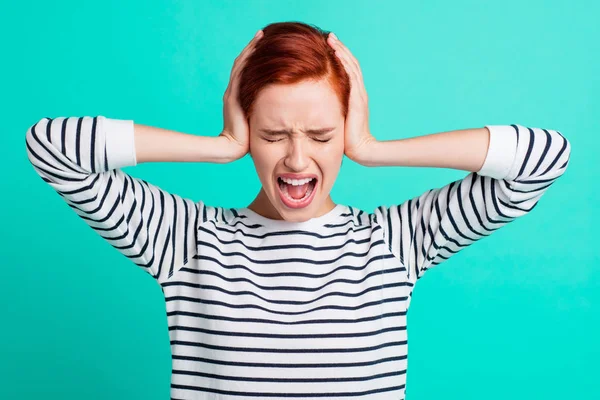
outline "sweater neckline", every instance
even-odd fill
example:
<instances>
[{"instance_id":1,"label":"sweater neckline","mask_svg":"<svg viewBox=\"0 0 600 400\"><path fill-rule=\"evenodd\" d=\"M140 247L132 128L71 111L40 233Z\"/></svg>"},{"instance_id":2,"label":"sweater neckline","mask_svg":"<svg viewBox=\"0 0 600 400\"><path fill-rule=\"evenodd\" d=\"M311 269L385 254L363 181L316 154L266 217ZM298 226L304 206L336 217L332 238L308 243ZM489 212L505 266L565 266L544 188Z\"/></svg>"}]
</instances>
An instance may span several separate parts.
<instances>
[{"instance_id":1,"label":"sweater neckline","mask_svg":"<svg viewBox=\"0 0 600 400\"><path fill-rule=\"evenodd\" d=\"M322 226L340 216L345 212L349 212L347 205L337 204L334 208L321 216L312 218L308 220L300 222L293 222L282 220L273 219L265 217L246 207L242 208L238 210L240 214L246 217L248 221L253 221L266 227L293 229L308 229Z\"/></svg>"}]
</instances>

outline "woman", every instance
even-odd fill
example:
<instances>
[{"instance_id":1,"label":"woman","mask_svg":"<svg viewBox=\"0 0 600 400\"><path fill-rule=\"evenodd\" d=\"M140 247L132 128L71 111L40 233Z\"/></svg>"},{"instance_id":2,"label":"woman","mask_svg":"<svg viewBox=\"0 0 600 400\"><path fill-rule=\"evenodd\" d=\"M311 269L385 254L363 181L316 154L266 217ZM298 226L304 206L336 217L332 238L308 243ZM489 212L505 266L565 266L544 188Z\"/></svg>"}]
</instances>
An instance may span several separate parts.
<instances>
[{"instance_id":1,"label":"woman","mask_svg":"<svg viewBox=\"0 0 600 400\"><path fill-rule=\"evenodd\" d=\"M406 316L415 283L430 269L481 238L532 210L551 184L567 169L571 144L558 131L512 125L496 125L393 141L378 141L369 132L367 97L358 62L341 42L320 29L297 22L271 24L260 31L235 60L224 99L224 129L218 137L201 137L99 116L42 119L28 130L26 140L29 158L38 174L63 197L69 206L115 248L153 276L161 286L165 296L173 359L171 394L173 399L312 398L343 398L404 399L406 391L407 347ZM121 167L154 161L232 162L250 153L263 187L253 202L246 208L225 208L183 198L122 172ZM353 207L334 203L330 194L344 155L365 166L401 165L455 168L471 172L464 178L426 192L399 205L379 207L369 214Z\"/></svg>"}]
</instances>

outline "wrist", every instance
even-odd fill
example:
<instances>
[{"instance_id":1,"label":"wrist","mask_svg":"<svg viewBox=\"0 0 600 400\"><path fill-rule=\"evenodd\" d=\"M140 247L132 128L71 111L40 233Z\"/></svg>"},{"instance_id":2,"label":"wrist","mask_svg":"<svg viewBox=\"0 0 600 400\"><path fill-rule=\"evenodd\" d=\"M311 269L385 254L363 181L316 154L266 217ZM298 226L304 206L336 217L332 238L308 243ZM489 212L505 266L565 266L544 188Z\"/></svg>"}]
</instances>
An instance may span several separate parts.
<instances>
[{"instance_id":1,"label":"wrist","mask_svg":"<svg viewBox=\"0 0 600 400\"><path fill-rule=\"evenodd\" d=\"M246 154L248 150L241 144L232 139L225 135L221 134L215 138L218 144L219 149L220 157L223 163L227 163L235 161L241 158Z\"/></svg>"},{"instance_id":2,"label":"wrist","mask_svg":"<svg viewBox=\"0 0 600 400\"><path fill-rule=\"evenodd\" d=\"M376 141L378 140L374 140L362 144L357 151L347 156L354 161L361 165L369 167L378 166L378 160L377 156L379 151L381 151L380 147L382 142Z\"/></svg>"}]
</instances>

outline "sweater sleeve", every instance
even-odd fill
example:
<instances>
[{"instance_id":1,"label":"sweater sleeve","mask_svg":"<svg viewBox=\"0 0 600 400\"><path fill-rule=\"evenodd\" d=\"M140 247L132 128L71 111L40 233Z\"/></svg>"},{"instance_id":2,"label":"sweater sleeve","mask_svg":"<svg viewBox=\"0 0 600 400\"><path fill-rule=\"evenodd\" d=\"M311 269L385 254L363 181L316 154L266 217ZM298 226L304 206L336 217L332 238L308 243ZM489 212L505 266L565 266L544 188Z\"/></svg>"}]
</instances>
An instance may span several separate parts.
<instances>
[{"instance_id":1,"label":"sweater sleeve","mask_svg":"<svg viewBox=\"0 0 600 400\"><path fill-rule=\"evenodd\" d=\"M486 125L490 135L488 151L482 168L442 187L429 190L399 205L377 207L371 216L383 228L385 240L390 250L406 267L408 280L413 283L423 276L424 272L448 259L456 253L514 220L530 212L548 189L566 170L570 157L570 143L559 131L526 127L519 125Z\"/></svg>"},{"instance_id":2,"label":"sweater sleeve","mask_svg":"<svg viewBox=\"0 0 600 400\"><path fill-rule=\"evenodd\" d=\"M28 129L26 136L27 155L38 175L60 195L67 204L93 229L111 245L162 284L196 254L196 237L198 218L205 212L203 201L195 202L167 192L143 180L135 178L123 172L120 167L137 165L134 140L134 121L128 120L110 119L102 116L90 117L75 117L43 118Z\"/></svg>"}]
</instances>

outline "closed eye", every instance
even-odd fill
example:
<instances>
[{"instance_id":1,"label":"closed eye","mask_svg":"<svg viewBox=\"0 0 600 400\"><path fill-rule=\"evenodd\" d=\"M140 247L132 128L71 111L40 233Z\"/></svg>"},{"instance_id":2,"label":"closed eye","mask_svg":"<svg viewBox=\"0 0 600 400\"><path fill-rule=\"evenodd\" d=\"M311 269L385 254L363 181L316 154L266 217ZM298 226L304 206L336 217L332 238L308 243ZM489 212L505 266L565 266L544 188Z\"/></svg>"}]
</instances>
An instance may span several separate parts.
<instances>
[{"instance_id":1,"label":"closed eye","mask_svg":"<svg viewBox=\"0 0 600 400\"><path fill-rule=\"evenodd\" d=\"M330 141L331 139L332 138L324 139L320 139L314 138L312 139L318 142L325 143ZM274 139L262 138L266 141L271 143L276 142L278 142L284 139Z\"/></svg>"},{"instance_id":2,"label":"closed eye","mask_svg":"<svg viewBox=\"0 0 600 400\"><path fill-rule=\"evenodd\" d=\"M261 128L260 131L272 137L279 137L282 135L287 135L292 134L292 131L288 129L280 129L276 130L265 128ZM322 136L327 133L334 131L336 127L328 127L324 128L316 129L311 129L303 133L315 135ZM317 139L316 137L312 137L312 139L318 142L323 143L329 142L331 139L331 137L327 139ZM270 143L277 142L284 140L280 138L278 139L268 139L265 137L262 138Z\"/></svg>"}]
</instances>

